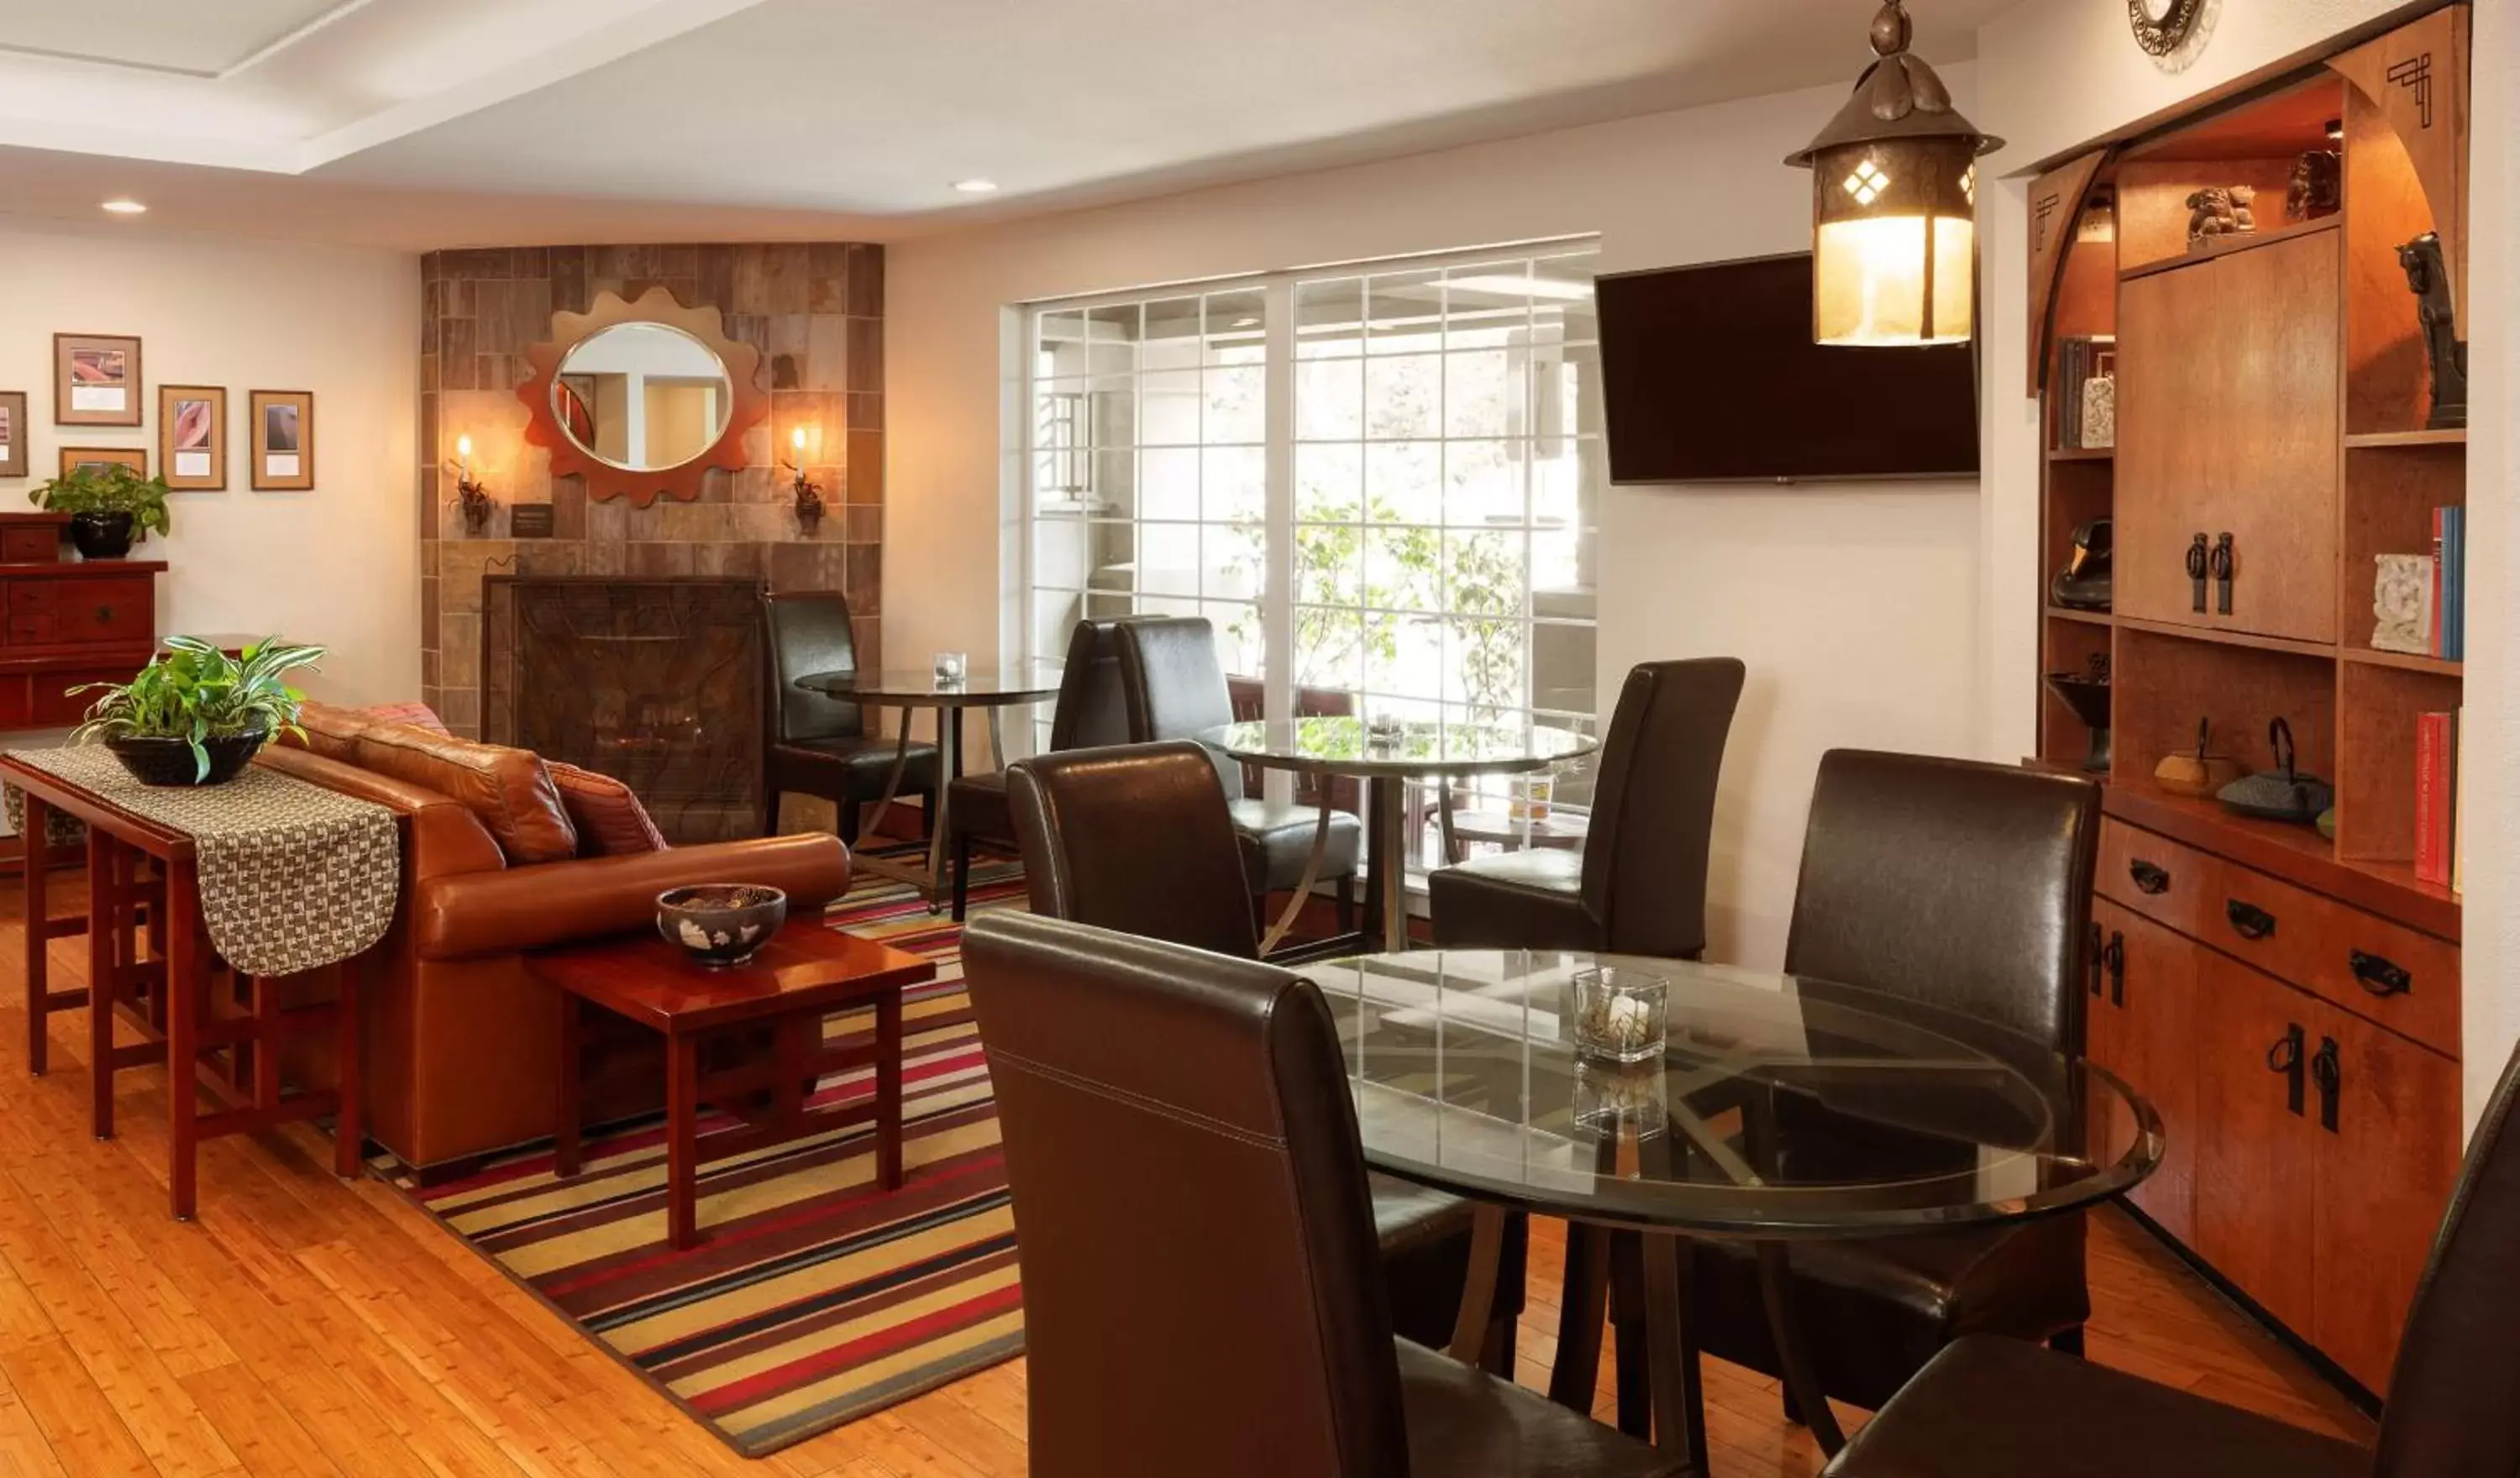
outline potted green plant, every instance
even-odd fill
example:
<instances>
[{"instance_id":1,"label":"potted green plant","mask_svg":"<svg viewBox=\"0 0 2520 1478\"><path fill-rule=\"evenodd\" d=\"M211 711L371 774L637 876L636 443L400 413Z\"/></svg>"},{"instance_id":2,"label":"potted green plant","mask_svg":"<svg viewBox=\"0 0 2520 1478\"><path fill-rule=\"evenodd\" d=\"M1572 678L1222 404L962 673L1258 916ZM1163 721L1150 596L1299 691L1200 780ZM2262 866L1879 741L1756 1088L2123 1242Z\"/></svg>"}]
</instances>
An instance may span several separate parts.
<instances>
[{"instance_id":1,"label":"potted green plant","mask_svg":"<svg viewBox=\"0 0 2520 1478\"><path fill-rule=\"evenodd\" d=\"M49 511L70 515L70 535L82 556L89 559L123 559L136 539L145 540L149 532L169 532L168 487L160 477L146 476L123 465L84 464L29 491L29 500Z\"/></svg>"},{"instance_id":2,"label":"potted green plant","mask_svg":"<svg viewBox=\"0 0 2520 1478\"><path fill-rule=\"evenodd\" d=\"M220 784L234 777L267 739L280 733L295 733L304 694L285 682L285 675L324 657L325 648L286 644L274 636L247 647L237 658L198 637L167 637L163 650L126 684L86 684L67 691L71 694L103 690L71 736L74 744L102 739L135 778L148 784L188 785Z\"/></svg>"}]
</instances>

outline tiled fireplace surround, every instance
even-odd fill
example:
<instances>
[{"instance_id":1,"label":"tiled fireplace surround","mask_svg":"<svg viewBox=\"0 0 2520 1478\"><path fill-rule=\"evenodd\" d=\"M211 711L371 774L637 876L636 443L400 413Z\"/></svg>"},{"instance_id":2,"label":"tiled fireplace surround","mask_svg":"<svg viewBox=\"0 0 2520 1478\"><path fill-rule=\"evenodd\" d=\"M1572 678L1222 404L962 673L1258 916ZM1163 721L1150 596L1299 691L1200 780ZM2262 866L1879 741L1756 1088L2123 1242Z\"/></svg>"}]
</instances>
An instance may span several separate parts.
<instances>
[{"instance_id":1,"label":"tiled fireplace surround","mask_svg":"<svg viewBox=\"0 0 2520 1478\"><path fill-rule=\"evenodd\" d=\"M758 575L774 589L842 589L850 602L861 663L878 663L883 483L883 256L881 246L857 243L567 246L444 250L424 257L420 506L423 559L423 697L460 734L478 735L482 719L483 574ZM529 344L548 338L554 310L584 311L607 289L630 299L659 284L683 303L720 309L730 336L759 347L771 417L745 436L746 465L738 471L709 470L696 502L590 502L580 477L551 477L546 452L523 441L527 411L517 395ZM797 425L808 432L808 474L822 487L828 514L809 537L791 513L790 474L780 465ZM472 436L473 470L500 506L480 537L469 535L453 500L458 436ZM511 538L510 507L550 503L554 537Z\"/></svg>"}]
</instances>

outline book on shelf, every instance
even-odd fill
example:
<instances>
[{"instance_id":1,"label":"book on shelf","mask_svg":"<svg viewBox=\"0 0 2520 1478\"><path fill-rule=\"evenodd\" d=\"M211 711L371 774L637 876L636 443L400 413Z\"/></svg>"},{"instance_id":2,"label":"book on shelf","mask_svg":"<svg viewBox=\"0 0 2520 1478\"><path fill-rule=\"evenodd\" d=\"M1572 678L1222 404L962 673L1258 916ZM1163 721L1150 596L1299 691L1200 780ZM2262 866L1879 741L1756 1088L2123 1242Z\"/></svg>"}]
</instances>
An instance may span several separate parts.
<instances>
[{"instance_id":1,"label":"book on shelf","mask_svg":"<svg viewBox=\"0 0 2520 1478\"><path fill-rule=\"evenodd\" d=\"M2419 881L2446 886L2452 882L2456 845L2454 833L2457 750L2455 715L2450 712L2428 712L2417 715L2413 873Z\"/></svg>"},{"instance_id":2,"label":"book on shelf","mask_svg":"<svg viewBox=\"0 0 2520 1478\"><path fill-rule=\"evenodd\" d=\"M2440 640L2434 654L2449 660L2463 660L2464 594L2464 572L2466 546L2464 506L2450 506L2435 510L2439 527L2437 586L2442 612L2439 618Z\"/></svg>"},{"instance_id":3,"label":"book on shelf","mask_svg":"<svg viewBox=\"0 0 2520 1478\"><path fill-rule=\"evenodd\" d=\"M2092 437L2087 385L2096 380L2114 377L2114 336L2068 336L2059 340L2057 381L2061 392L2054 399L2057 409L2054 436L2057 450L2104 449L2114 445L2114 411L2112 403L2100 437Z\"/></svg>"}]
</instances>

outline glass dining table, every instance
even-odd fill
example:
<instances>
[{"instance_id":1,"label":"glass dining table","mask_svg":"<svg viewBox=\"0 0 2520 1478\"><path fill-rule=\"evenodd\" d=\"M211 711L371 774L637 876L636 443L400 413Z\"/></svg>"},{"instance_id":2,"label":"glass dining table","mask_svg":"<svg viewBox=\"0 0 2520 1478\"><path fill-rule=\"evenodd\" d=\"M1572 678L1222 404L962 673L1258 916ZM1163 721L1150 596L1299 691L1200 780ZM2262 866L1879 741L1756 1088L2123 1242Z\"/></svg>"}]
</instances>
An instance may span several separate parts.
<instances>
[{"instance_id":1,"label":"glass dining table","mask_svg":"<svg viewBox=\"0 0 2520 1478\"><path fill-rule=\"evenodd\" d=\"M1799 1239L1884 1237L2070 1214L2136 1186L2160 1163L2161 1121L2137 1091L2098 1066L1968 1017L1876 992L1793 976L1698 963L1551 952L1421 951L1359 957L1305 965L1338 1021L1365 1155L1372 1168L1481 1202L1454 1354L1475 1360L1492 1305L1506 1213L1512 1208L1567 1219L1569 1254L1552 1399L1590 1411L1614 1236L1642 1260L1654 1440L1705 1466L1696 1355L1686 1330L1681 1236L1752 1244L1786 1389L1827 1452L1844 1443L1793 1326L1788 1247ZM1667 1039L1662 1056L1624 1066L1578 1051L1571 1008L1575 973L1597 965L1660 977L1667 985Z\"/></svg>"},{"instance_id":2,"label":"glass dining table","mask_svg":"<svg viewBox=\"0 0 2520 1478\"><path fill-rule=\"evenodd\" d=\"M1409 781L1534 772L1590 754L1598 747L1596 739L1572 730L1532 724L1399 721L1380 725L1356 716L1308 716L1289 719L1245 721L1211 728L1197 735L1198 741L1239 763L1311 775L1362 779L1367 784L1366 843L1371 878L1363 936L1366 944L1393 951L1406 948L1404 784ZM1328 842L1330 810L1325 802L1304 875L1284 913L1262 940L1262 955L1271 953L1293 925L1319 874Z\"/></svg>"}]
</instances>

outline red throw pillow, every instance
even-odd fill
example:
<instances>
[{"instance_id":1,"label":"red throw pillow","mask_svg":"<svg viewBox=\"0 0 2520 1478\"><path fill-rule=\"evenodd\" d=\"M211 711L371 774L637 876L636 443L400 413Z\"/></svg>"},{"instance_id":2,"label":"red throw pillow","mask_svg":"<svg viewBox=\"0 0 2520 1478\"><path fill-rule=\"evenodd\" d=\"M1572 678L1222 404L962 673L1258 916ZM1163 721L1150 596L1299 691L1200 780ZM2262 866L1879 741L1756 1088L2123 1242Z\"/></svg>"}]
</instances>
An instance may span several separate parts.
<instances>
[{"instance_id":1,"label":"red throw pillow","mask_svg":"<svg viewBox=\"0 0 2520 1478\"><path fill-rule=\"evenodd\" d=\"M630 855L665 850L669 846L633 790L617 779L558 761L545 761L563 805L577 831L580 857Z\"/></svg>"}]
</instances>

